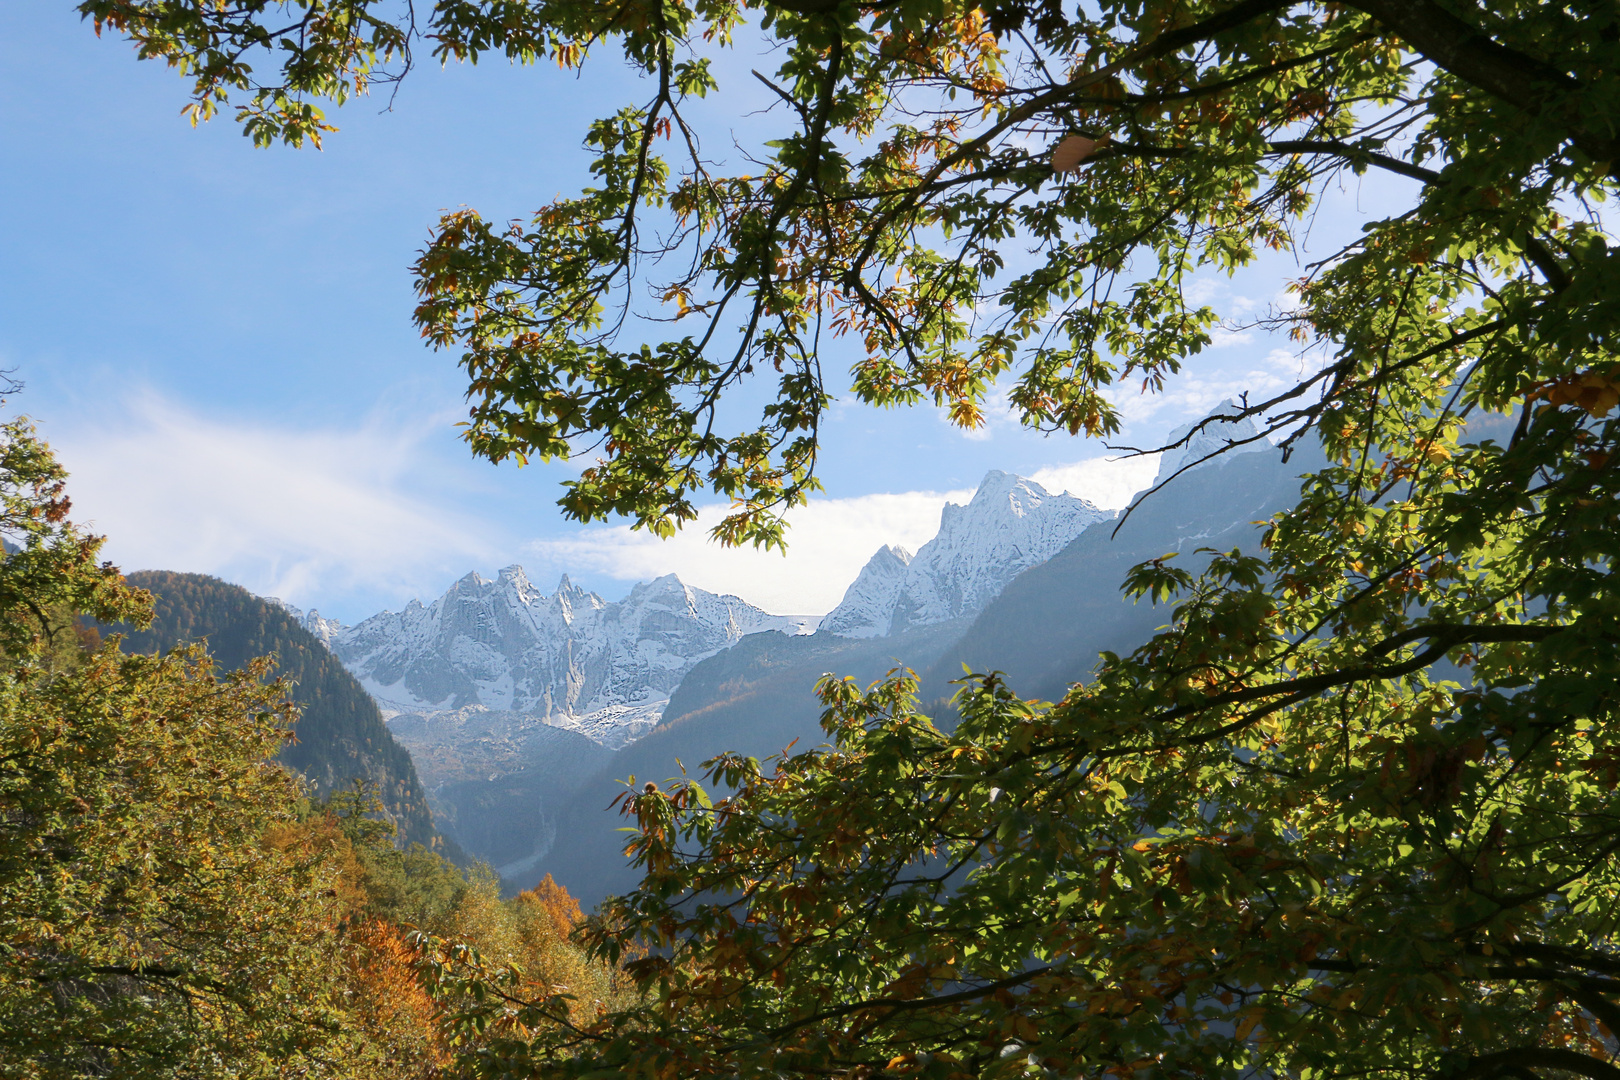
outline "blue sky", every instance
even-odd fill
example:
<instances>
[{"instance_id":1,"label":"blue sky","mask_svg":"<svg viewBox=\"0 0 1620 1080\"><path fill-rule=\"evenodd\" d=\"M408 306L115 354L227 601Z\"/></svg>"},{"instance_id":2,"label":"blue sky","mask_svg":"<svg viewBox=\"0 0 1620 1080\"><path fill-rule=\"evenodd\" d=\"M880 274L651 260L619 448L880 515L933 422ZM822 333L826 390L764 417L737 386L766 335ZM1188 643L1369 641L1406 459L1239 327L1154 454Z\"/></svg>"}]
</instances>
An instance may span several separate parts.
<instances>
[{"instance_id":1,"label":"blue sky","mask_svg":"<svg viewBox=\"0 0 1620 1080\"><path fill-rule=\"evenodd\" d=\"M827 496L796 516L790 556L718 550L695 529L665 544L617 525L580 527L554 507L568 465L494 466L473 461L456 437L463 387L453 354L428 351L411 328L409 264L442 210L467 204L492 219L520 216L585 182L580 140L589 119L645 93L612 57L596 58L582 76L542 67L422 65L402 86L389 113L375 97L341 110L324 150L254 149L227 118L192 129L182 117L184 81L112 36L98 41L65 0L10 0L0 7L0 140L7 164L1 172L0 362L26 384L6 410L33 416L73 473L76 516L109 537L108 554L123 567L206 571L348 621L438 593L460 575L521 562L544 588L563 572L613 599L637 580L667 572L788 614L826 611L880 543L918 545L932 535L945 499L963 499L988 468L1011 470L1114 506L1151 475L1152 463L1103 464L1100 443L1030 433L999 417L983 432L959 433L931 410L881 411L841 404L826 427L822 471ZM1128 440L1148 442L1235 392L1280 385L1294 364L1278 342L1250 335L1220 341L1160 398L1125 397ZM720 133L770 123L742 72L771 61L739 54L703 119ZM1265 263L1232 282L1211 276L1198 285L1234 315L1274 300L1293 261ZM1344 193L1332 229L1348 230L1367 194Z\"/></svg>"}]
</instances>

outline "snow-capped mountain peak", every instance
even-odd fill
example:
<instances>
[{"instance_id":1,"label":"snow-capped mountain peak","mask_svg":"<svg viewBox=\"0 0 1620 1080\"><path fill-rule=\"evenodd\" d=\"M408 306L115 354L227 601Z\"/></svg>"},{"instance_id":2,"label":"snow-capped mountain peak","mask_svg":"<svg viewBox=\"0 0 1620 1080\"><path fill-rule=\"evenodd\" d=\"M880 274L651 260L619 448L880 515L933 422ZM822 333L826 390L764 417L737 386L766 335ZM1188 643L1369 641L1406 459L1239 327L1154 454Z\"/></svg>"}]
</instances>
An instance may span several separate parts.
<instances>
[{"instance_id":1,"label":"snow-capped mountain peak","mask_svg":"<svg viewBox=\"0 0 1620 1080\"><path fill-rule=\"evenodd\" d=\"M1164 445L1172 445L1192 435L1184 447L1167 451L1161 460L1155 483L1163 482L1184 468L1191 470L1218 463L1233 454L1271 450L1273 445L1265 438L1255 438L1259 431L1252 417L1241 417L1242 407L1228 397L1205 418L1233 417L1237 419L1218 419L1193 434L1193 429L1200 421L1182 425L1171 431Z\"/></svg>"},{"instance_id":2,"label":"snow-capped mountain peak","mask_svg":"<svg viewBox=\"0 0 1620 1080\"><path fill-rule=\"evenodd\" d=\"M913 558L910 552L898 546L891 545L879 548L847 590L841 603L821 621L819 628L846 637L876 637L888 634L894 610L906 580L907 569Z\"/></svg>"},{"instance_id":3,"label":"snow-capped mountain peak","mask_svg":"<svg viewBox=\"0 0 1620 1080\"><path fill-rule=\"evenodd\" d=\"M942 509L939 533L909 559L901 549L882 547L866 565L841 602L821 623L821 628L847 637L876 637L974 615L1021 572L1052 557L1091 524L1114 515L1068 493L1053 494L1029 479L992 469L966 505L948 504Z\"/></svg>"},{"instance_id":4,"label":"snow-capped mountain peak","mask_svg":"<svg viewBox=\"0 0 1620 1080\"><path fill-rule=\"evenodd\" d=\"M306 612L277 597L267 595L266 601L283 609L299 624L312 633L325 644L330 646L332 638L346 628L337 620L323 618L316 609L311 609Z\"/></svg>"}]
</instances>

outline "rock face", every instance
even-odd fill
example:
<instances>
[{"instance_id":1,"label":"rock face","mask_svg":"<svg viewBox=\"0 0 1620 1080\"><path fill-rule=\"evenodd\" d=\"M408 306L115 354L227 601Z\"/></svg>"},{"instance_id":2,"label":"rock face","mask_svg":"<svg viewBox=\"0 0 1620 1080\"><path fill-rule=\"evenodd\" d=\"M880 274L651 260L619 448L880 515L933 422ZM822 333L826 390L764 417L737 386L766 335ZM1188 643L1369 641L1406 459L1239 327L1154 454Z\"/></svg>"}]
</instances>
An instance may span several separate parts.
<instances>
[{"instance_id":1,"label":"rock face","mask_svg":"<svg viewBox=\"0 0 1620 1080\"><path fill-rule=\"evenodd\" d=\"M880 637L976 615L1018 574L1051 558L1090 525L1115 515L1069 494L1052 494L1031 480L996 470L988 473L967 506L945 505L938 534L910 558L901 548L883 547L873 556L839 604L821 623L819 628L845 637Z\"/></svg>"},{"instance_id":2,"label":"rock face","mask_svg":"<svg viewBox=\"0 0 1620 1080\"><path fill-rule=\"evenodd\" d=\"M306 612L276 597L264 597L266 601L282 608L299 624L330 648L332 639L345 628L339 620L323 618L315 608Z\"/></svg>"},{"instance_id":3,"label":"rock face","mask_svg":"<svg viewBox=\"0 0 1620 1080\"><path fill-rule=\"evenodd\" d=\"M521 567L511 566L491 581L469 573L429 606L413 600L402 612L383 612L352 627L340 627L312 612L302 617L390 715L440 713L473 707L534 717L555 726L575 729L608 747L621 745L656 722L669 695L691 666L749 634L766 630L797 631L797 620L770 615L736 597L718 595L682 584L673 574L637 585L623 601L611 603L563 578L550 595L531 585Z\"/></svg>"},{"instance_id":4,"label":"rock face","mask_svg":"<svg viewBox=\"0 0 1620 1080\"><path fill-rule=\"evenodd\" d=\"M1104 650L1124 655L1147 640L1170 617L1165 606L1127 597L1119 588L1133 566L1168 553L1178 553L1173 565L1197 575L1209 564L1210 549L1261 554L1262 522L1299 501L1302 475L1327 463L1318 446L1308 442L1286 463L1277 449L1265 443L1265 453L1226 453L1173 479L1159 490L1139 494L1122 526L1089 530L1049 561L1020 575L973 622L965 634L921 674L923 702L948 699L965 666L974 671L1000 671L1020 696L1057 701L1075 681L1088 679Z\"/></svg>"}]
</instances>

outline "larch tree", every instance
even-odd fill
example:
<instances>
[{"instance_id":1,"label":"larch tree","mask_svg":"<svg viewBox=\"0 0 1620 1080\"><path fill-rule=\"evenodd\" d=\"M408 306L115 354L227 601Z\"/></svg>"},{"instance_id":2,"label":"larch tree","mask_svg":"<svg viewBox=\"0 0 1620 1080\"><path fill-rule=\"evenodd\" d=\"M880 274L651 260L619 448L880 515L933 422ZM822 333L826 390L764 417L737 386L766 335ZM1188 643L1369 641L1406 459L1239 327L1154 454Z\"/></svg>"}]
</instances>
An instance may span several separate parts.
<instances>
[{"instance_id":1,"label":"larch tree","mask_svg":"<svg viewBox=\"0 0 1620 1080\"><path fill-rule=\"evenodd\" d=\"M1318 439L1329 460L1267 529L1263 556L1217 551L1197 577L1162 559L1137 568L1124 587L1167 608L1167 628L1131 655L1109 655L1055 706L1026 702L991 676L965 688L951 731L917 714L904 677L869 691L827 682L829 749L773 763L717 758L718 799L693 780L631 797L646 881L601 913L594 947L610 958L634 935L655 947L633 964L649 1000L576 1023L561 996L522 999L512 980L449 957L440 986L506 1035L462 1061L475 1074L687 1076L1243 1076L1618 1080L1620 840L1616 543L1620 271L1604 209L1620 178L1620 9L1610 0L1097 1L1073 9L1051 0L440 0L428 11L362 0L87 0L79 10L192 78L195 115L231 107L257 142L316 140L329 128L318 107L402 74L419 43L443 60L623 57L646 74L647 96L587 125L594 185L510 224L450 213L416 262L419 328L467 369L472 450L493 460L596 452L561 504L583 521L620 513L661 534L691 520L704 490L732 499L722 541L781 544L783 514L814 491L818 424L834 393L880 404L934 403L971 427L998 383L1029 426L1099 436L1119 429L1107 392L1125 379L1155 390L1208 344L1217 313L1188 299L1190 273L1244 267L1266 248L1293 252L1326 185L1374 170L1404 178L1404 200L1294 282L1295 303L1267 318L1317 361L1289 391L1238 408L1287 445ZM780 46L760 91L779 102L780 129L745 174L708 160L689 102L718 88L711 59L741 31ZM624 330L648 289L685 336L645 345ZM719 407L756 379L775 389L755 423L730 431ZM846 379L820 361L834 336L855 356ZM1494 415L1499 438L1468 433Z\"/></svg>"}]
</instances>

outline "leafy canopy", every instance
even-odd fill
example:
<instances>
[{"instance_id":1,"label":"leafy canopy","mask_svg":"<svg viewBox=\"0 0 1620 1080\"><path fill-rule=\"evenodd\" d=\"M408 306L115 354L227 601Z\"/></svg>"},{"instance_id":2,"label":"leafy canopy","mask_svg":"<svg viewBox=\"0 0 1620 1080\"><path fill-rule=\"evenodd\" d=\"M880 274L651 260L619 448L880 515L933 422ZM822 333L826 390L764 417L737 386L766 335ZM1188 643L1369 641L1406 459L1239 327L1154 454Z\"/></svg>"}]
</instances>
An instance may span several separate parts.
<instances>
[{"instance_id":1,"label":"leafy canopy","mask_svg":"<svg viewBox=\"0 0 1620 1080\"><path fill-rule=\"evenodd\" d=\"M836 2L439 0L428 13L374 0L84 0L79 10L193 77L193 102L203 115L230 100L255 141L300 143L330 128L317 107L405 73L419 39L442 61L488 58L577 66L607 48L647 74L649 95L587 125L593 185L507 225L464 211L448 214L416 264L419 328L436 345L461 349L472 407L466 435L476 453L495 460L600 453L561 500L567 513L586 520L622 513L662 535L695 516L692 497L708 488L735 500L718 534L728 542L782 543L781 513L815 490L816 430L830 398L846 388L879 405L933 401L971 427L996 379L1013 378L1012 404L1028 425L1098 435L1119 423L1102 389L1130 378L1152 390L1206 343L1217 314L1185 296L1185 277L1200 266L1238 268L1263 248L1290 249L1323 187L1373 169L1411 179L1410 203L1299 283L1299 305L1274 320L1336 356L1273 416L1284 426L1323 418L1328 407L1415 365L1439 379L1530 335L1546 340L1546 353L1503 355L1465 400L1500 407L1531 383L1572 375L1593 330L1579 297L1600 297L1606 248L1579 205L1602 197L1615 154L1612 4L1491 4L1489 12L1394 0L1348 4L1108 2L1071 17L1058 3ZM742 89L775 101L778 132L741 174L710 161L688 106L719 88L711 62L747 19L750 33L781 45L777 70ZM728 429L719 404L754 381L770 399L755 423ZM1051 148L1073 132L1102 142L1073 178L1052 173ZM646 292L676 336L646 345L623 332ZM821 366L817 347L840 337L857 358L849 381Z\"/></svg>"},{"instance_id":2,"label":"leafy canopy","mask_svg":"<svg viewBox=\"0 0 1620 1080\"><path fill-rule=\"evenodd\" d=\"M0 528L9 544L0 562L5 667L0 672L0 1048L0 1077L269 1077L288 1064L320 1076L338 1012L327 870L317 856L261 848L257 841L267 826L289 818L299 789L295 779L268 760L284 739L290 718L280 685L261 685L265 664L219 679L200 646L162 656L123 656L114 640L85 651L73 631L76 617L148 622L150 598L97 558L102 541L69 523L63 471L25 420L0 425Z\"/></svg>"},{"instance_id":3,"label":"leafy canopy","mask_svg":"<svg viewBox=\"0 0 1620 1080\"><path fill-rule=\"evenodd\" d=\"M148 627L153 599L97 559L102 541L69 522L64 472L25 420L0 425L0 597L7 605L0 628L0 1047L0 1079L303 1077L359 1079L429 1077L482 1040L436 1007L409 935L420 929L457 955L531 970L512 984L522 992L567 983L577 1008L591 1015L636 999L624 976L585 955L568 937L582 917L576 902L550 881L507 902L487 866L466 873L418 843L400 851L382 803L361 785L312 805L299 778L274 760L298 714L283 681L265 684L269 662L259 658L222 677L200 643L153 655L125 655L121 638L74 632L81 617Z\"/></svg>"},{"instance_id":4,"label":"leafy canopy","mask_svg":"<svg viewBox=\"0 0 1620 1080\"><path fill-rule=\"evenodd\" d=\"M780 544L782 512L813 491L818 418L844 382L820 367L820 343L840 334L857 352L849 383L869 403L934 401L971 426L997 379L1031 426L1107 435L1119 425L1104 391L1128 378L1154 390L1206 344L1217 314L1187 299L1188 274L1294 248L1325 186L1374 169L1402 178L1406 201L1294 283L1296 304L1268 317L1318 362L1292 391L1241 407L1284 438L1319 437L1330 459L1266 531L1263 556L1215 551L1199 575L1161 559L1132 573L1130 591L1170 606L1167 628L1052 706L1025 702L990 677L967 689L951 733L915 713L904 677L869 692L827 684L829 750L760 765L720 758L710 776L735 792L715 801L692 781L633 797L646 883L603 914L594 948L611 959L633 934L660 946L635 964L651 1002L537 1036L527 1021L556 1007L541 995L525 1011L491 991L507 1044L463 1063L482 1074L1075 1076L1097 1074L1620 1078L1612 1059L1620 1020L1617 600L1614 585L1620 266L1602 215L1620 174L1620 13L1611 2L1102 0L1075 11L1045 0L773 0L440 1L418 27L440 58L582 61L608 48L648 73L649 97L590 125L594 185L510 226L452 213L417 262L418 324L433 342L463 350L473 450L491 458L564 455L595 439L602 457L570 485L562 505L582 520L620 512L661 533L694 516L693 495L709 488L735 500L722 539ZM420 24L366 0L88 0L80 9L196 76L199 103L236 98L256 139L297 141L317 134L312 102L358 90ZM782 131L745 176L709 163L683 109L717 87L709 62L743 23L782 46L767 84ZM648 287L686 334L651 346L622 342L631 296ZM757 424L729 433L718 408L755 377L775 386ZM1073 176L1053 174L1051 150L1073 134L1097 144ZM246 66L263 54L281 62L277 77Z\"/></svg>"}]
</instances>

